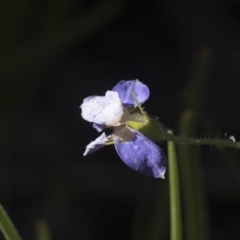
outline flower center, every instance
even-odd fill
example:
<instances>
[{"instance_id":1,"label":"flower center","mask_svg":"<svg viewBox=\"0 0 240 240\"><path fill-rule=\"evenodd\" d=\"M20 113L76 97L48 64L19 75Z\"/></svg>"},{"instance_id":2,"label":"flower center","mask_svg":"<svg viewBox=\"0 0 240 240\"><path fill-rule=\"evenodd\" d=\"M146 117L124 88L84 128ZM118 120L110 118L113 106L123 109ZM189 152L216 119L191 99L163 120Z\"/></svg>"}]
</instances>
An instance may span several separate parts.
<instances>
[{"instance_id":1,"label":"flower center","mask_svg":"<svg viewBox=\"0 0 240 240\"><path fill-rule=\"evenodd\" d=\"M135 111L135 110L127 108L124 108L123 111L124 112L118 124L119 125L115 125L113 135L119 137L121 141L130 141L134 139L135 139L135 135L130 129L127 123L129 122L133 122L139 124L143 126L146 122L146 118L140 113Z\"/></svg>"},{"instance_id":2,"label":"flower center","mask_svg":"<svg viewBox=\"0 0 240 240\"><path fill-rule=\"evenodd\" d=\"M115 127L114 130L114 134L113 132L114 136L115 136L119 137L121 141L126 142L127 142L131 141L135 139L135 134L132 132L131 131L127 126L122 125L122 126Z\"/></svg>"}]
</instances>

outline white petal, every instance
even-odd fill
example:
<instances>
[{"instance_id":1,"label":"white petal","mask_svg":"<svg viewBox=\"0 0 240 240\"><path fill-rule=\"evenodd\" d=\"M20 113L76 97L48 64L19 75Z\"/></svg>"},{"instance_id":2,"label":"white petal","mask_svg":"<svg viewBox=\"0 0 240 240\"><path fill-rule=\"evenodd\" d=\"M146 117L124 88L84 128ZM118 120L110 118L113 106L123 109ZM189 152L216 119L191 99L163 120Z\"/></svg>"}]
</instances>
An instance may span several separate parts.
<instances>
[{"instance_id":1,"label":"white petal","mask_svg":"<svg viewBox=\"0 0 240 240\"><path fill-rule=\"evenodd\" d=\"M96 151L105 146L105 144L108 140L105 133L104 133L101 135L93 141L89 143L86 147L86 149L83 155L84 156L85 156Z\"/></svg>"},{"instance_id":2,"label":"white petal","mask_svg":"<svg viewBox=\"0 0 240 240\"><path fill-rule=\"evenodd\" d=\"M106 96L92 96L84 99L83 103L81 106L82 112L82 116L85 120L99 124L106 124L108 125L113 124L120 120L124 112L123 111L123 107L118 94L117 92L109 91L107 91L105 95Z\"/></svg>"}]
</instances>

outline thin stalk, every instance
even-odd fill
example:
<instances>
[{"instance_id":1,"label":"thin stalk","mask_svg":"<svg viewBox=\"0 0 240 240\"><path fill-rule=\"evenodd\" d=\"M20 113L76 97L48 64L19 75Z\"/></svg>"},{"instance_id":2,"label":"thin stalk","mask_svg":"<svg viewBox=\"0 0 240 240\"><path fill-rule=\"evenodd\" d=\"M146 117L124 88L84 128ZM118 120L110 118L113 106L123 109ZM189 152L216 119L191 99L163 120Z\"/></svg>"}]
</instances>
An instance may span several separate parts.
<instances>
[{"instance_id":1,"label":"thin stalk","mask_svg":"<svg viewBox=\"0 0 240 240\"><path fill-rule=\"evenodd\" d=\"M171 236L171 240L182 240L182 228L181 207L180 192L179 185L178 166L176 152L175 144L172 142L168 142L168 150L169 170L169 177L170 197L170 220Z\"/></svg>"},{"instance_id":2,"label":"thin stalk","mask_svg":"<svg viewBox=\"0 0 240 240\"><path fill-rule=\"evenodd\" d=\"M161 140L170 141L183 144L183 145L187 144L196 145L214 145L220 147L228 147L233 148L240 149L240 142L235 142L235 140L232 136L232 139L230 140L213 139L197 138L190 138L178 136L173 135L169 133L166 133L162 138L161 136Z\"/></svg>"}]
</instances>

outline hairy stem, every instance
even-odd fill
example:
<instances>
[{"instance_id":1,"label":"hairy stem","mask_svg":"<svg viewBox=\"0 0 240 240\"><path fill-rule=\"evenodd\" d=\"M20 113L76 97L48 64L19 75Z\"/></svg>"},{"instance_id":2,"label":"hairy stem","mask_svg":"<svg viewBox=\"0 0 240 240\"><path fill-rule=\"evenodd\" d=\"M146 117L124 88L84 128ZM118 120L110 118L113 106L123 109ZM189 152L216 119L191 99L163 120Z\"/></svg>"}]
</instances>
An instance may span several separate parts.
<instances>
[{"instance_id":1,"label":"hairy stem","mask_svg":"<svg viewBox=\"0 0 240 240\"><path fill-rule=\"evenodd\" d=\"M172 135L171 133L167 133L163 136L162 135L161 140L170 141L183 144L200 145L213 145L221 147L229 147L233 148L240 149L240 142L235 142L234 139L232 141L230 140L212 139L196 138L189 138Z\"/></svg>"}]
</instances>

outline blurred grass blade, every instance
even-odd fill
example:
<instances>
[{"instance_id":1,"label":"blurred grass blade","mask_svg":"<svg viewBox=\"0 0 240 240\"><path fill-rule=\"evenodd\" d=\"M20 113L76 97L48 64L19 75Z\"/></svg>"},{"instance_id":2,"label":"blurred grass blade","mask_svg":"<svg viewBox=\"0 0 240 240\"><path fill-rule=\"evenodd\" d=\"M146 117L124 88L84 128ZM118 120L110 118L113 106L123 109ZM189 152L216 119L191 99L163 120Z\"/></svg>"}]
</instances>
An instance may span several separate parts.
<instances>
[{"instance_id":1,"label":"blurred grass blade","mask_svg":"<svg viewBox=\"0 0 240 240\"><path fill-rule=\"evenodd\" d=\"M203 240L210 240L209 231L209 221L206 192L202 170L202 163L200 159L199 152L197 148L192 146L186 146L179 149L179 155L182 160L182 165L180 168L182 187L182 193L184 204L185 230L186 236L186 240ZM185 133L187 137L195 134L198 123L199 118L191 109L186 109L182 114L180 118L180 131Z\"/></svg>"},{"instance_id":2,"label":"blurred grass blade","mask_svg":"<svg viewBox=\"0 0 240 240\"><path fill-rule=\"evenodd\" d=\"M171 236L171 240L182 240L182 227L181 210L180 189L179 190L180 183L179 185L178 167L176 150L175 145L173 142L168 142L168 152L169 172L169 177L170 197L170 220Z\"/></svg>"},{"instance_id":3,"label":"blurred grass blade","mask_svg":"<svg viewBox=\"0 0 240 240\"><path fill-rule=\"evenodd\" d=\"M178 152L183 164L179 167L181 176L184 217L186 240L210 240L209 227L209 217L206 194L202 169L202 163L200 160L199 152L196 147L186 146L184 148L180 148ZM212 58L212 49L208 46L203 46L198 49L190 76L190 78L186 86L182 96L182 105L183 103L182 111L179 122L179 132L187 137L195 136L198 132L201 125L202 125L204 113L204 103L208 79L210 65Z\"/></svg>"},{"instance_id":4,"label":"blurred grass blade","mask_svg":"<svg viewBox=\"0 0 240 240\"><path fill-rule=\"evenodd\" d=\"M38 220L36 223L35 227L36 231L36 240L51 240L51 236L49 226L47 222L48 221L42 220Z\"/></svg>"},{"instance_id":5,"label":"blurred grass blade","mask_svg":"<svg viewBox=\"0 0 240 240\"><path fill-rule=\"evenodd\" d=\"M21 239L18 233L10 219L6 212L2 206L1 204L0 206L0 228L6 240L19 240Z\"/></svg>"}]
</instances>

